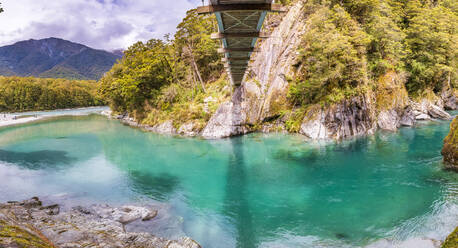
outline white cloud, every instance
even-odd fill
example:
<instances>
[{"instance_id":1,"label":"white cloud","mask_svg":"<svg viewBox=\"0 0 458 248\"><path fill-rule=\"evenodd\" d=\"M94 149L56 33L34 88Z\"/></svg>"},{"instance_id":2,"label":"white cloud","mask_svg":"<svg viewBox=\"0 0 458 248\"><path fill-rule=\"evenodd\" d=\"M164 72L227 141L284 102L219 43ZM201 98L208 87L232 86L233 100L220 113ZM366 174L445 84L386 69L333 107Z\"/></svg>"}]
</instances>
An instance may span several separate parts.
<instances>
[{"instance_id":1,"label":"white cloud","mask_svg":"<svg viewBox=\"0 0 458 248\"><path fill-rule=\"evenodd\" d=\"M80 43L96 48L107 50L121 48L126 48L139 40L144 41L154 38L162 38L165 34L174 32L177 25L185 15L186 11L201 4L201 0L0 0L5 11L0 16L0 46L11 44L19 40L36 39L55 37L61 38Z\"/></svg>"}]
</instances>

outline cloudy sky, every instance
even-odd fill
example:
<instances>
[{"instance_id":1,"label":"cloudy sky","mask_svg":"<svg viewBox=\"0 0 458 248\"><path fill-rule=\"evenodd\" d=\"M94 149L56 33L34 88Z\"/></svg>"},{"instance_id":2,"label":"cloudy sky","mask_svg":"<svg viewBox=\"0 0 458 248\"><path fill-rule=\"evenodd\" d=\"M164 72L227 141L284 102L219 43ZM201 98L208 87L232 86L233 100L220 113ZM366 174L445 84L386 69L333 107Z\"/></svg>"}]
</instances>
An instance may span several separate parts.
<instances>
[{"instance_id":1,"label":"cloudy sky","mask_svg":"<svg viewBox=\"0 0 458 248\"><path fill-rule=\"evenodd\" d=\"M185 15L186 11L202 4L202 0L0 0L5 11L0 14L0 46L8 45L20 40L45 38L50 37L57 37L84 44L94 48L109 50L127 47L137 41L144 41L153 38L161 38L168 33L173 33L177 25Z\"/></svg>"}]
</instances>

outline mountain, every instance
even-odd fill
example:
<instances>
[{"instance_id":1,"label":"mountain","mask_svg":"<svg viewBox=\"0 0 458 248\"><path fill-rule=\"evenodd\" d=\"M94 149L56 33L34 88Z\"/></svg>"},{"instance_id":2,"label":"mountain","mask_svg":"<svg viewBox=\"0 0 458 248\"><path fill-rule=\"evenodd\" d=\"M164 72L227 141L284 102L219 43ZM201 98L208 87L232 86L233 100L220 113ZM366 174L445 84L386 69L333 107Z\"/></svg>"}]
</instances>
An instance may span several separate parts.
<instances>
[{"instance_id":1,"label":"mountain","mask_svg":"<svg viewBox=\"0 0 458 248\"><path fill-rule=\"evenodd\" d=\"M97 50L80 44L57 38L48 38L46 39L21 41L11 45L0 47L0 75L9 76L17 75L18 76L29 76L59 78L78 79L91 79L96 80L102 77L104 73L110 69L116 61L122 57L119 53L116 54L101 50Z\"/></svg>"}]
</instances>

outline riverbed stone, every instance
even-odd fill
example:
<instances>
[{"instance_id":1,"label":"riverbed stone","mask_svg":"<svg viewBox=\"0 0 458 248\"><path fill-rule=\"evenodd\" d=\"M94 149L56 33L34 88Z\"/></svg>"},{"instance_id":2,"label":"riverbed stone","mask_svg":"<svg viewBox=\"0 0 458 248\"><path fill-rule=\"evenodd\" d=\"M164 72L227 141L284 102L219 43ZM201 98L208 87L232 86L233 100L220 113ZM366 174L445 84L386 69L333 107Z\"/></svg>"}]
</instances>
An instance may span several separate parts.
<instances>
[{"instance_id":1,"label":"riverbed stone","mask_svg":"<svg viewBox=\"0 0 458 248\"><path fill-rule=\"evenodd\" d=\"M40 247L47 248L58 247L62 248L87 247L104 248L108 247L155 248L200 248L199 244L190 238L184 237L174 240L164 239L145 232L126 232L124 225L128 225L131 220L142 220L154 226L153 218L157 215L157 210L148 207L128 205L116 208L105 205L94 205L90 207L75 207L67 211L54 212L51 216L47 210L59 208L56 203L47 207L42 207L38 198L34 198L25 201L0 204L0 232L9 226L14 225L17 234L9 233L0 239L0 247L10 248L17 247ZM21 240L15 239L16 235L27 235L28 245L23 245Z\"/></svg>"}]
</instances>

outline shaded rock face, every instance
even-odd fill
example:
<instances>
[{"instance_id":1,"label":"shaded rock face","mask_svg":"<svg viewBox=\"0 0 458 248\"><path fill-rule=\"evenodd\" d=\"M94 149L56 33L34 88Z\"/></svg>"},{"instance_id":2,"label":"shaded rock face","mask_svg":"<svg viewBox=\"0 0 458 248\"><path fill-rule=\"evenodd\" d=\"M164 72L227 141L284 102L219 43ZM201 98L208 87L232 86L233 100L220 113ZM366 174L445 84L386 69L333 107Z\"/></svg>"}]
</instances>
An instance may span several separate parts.
<instances>
[{"instance_id":1,"label":"shaded rock face","mask_svg":"<svg viewBox=\"0 0 458 248\"><path fill-rule=\"evenodd\" d=\"M303 1L297 1L279 23L268 39L261 44L259 53L253 55L254 62L252 63L251 78L242 83L242 85L236 89L230 102L223 103L212 117L202 132L203 138L222 138L231 136L244 134L253 130L253 126L265 120L277 116L276 105L285 104L288 87L288 83L285 76L291 74L292 67L290 66L295 62L297 48L301 40L301 37L305 30L305 21L303 7ZM266 126L265 130L280 129L283 127L278 127Z\"/></svg>"},{"instance_id":2,"label":"shaded rock face","mask_svg":"<svg viewBox=\"0 0 458 248\"><path fill-rule=\"evenodd\" d=\"M447 110L457 110L458 108L458 98L454 93L452 90L444 90L441 94L441 98L443 102L444 108Z\"/></svg>"},{"instance_id":3,"label":"shaded rock face","mask_svg":"<svg viewBox=\"0 0 458 248\"><path fill-rule=\"evenodd\" d=\"M458 117L455 117L450 126L450 131L448 135L444 140L444 145L441 153L442 153L445 166L448 169L454 170L454 171L458 172Z\"/></svg>"},{"instance_id":4,"label":"shaded rock face","mask_svg":"<svg viewBox=\"0 0 458 248\"><path fill-rule=\"evenodd\" d=\"M125 232L125 225L135 221L152 222L158 211L147 207L131 206L126 206L119 208L113 208L106 205L95 205L87 208L83 207L76 207L69 211L58 213L46 211L57 207L43 206L37 197L23 202L13 202L5 204L0 204L0 247L10 248L17 247L35 247L50 248L59 247L63 248L78 247L106 247L157 248L161 247L190 248L200 248L199 244L186 236L177 240L172 240L156 237L148 233ZM21 239L25 235L27 235L25 239Z\"/></svg>"},{"instance_id":5,"label":"shaded rock face","mask_svg":"<svg viewBox=\"0 0 458 248\"><path fill-rule=\"evenodd\" d=\"M300 133L312 139L341 139L373 133L376 127L374 124L374 115L367 98L365 97L355 97L350 100L346 100L341 103L324 109L320 107L316 107L308 111L303 121L300 129Z\"/></svg>"}]
</instances>

